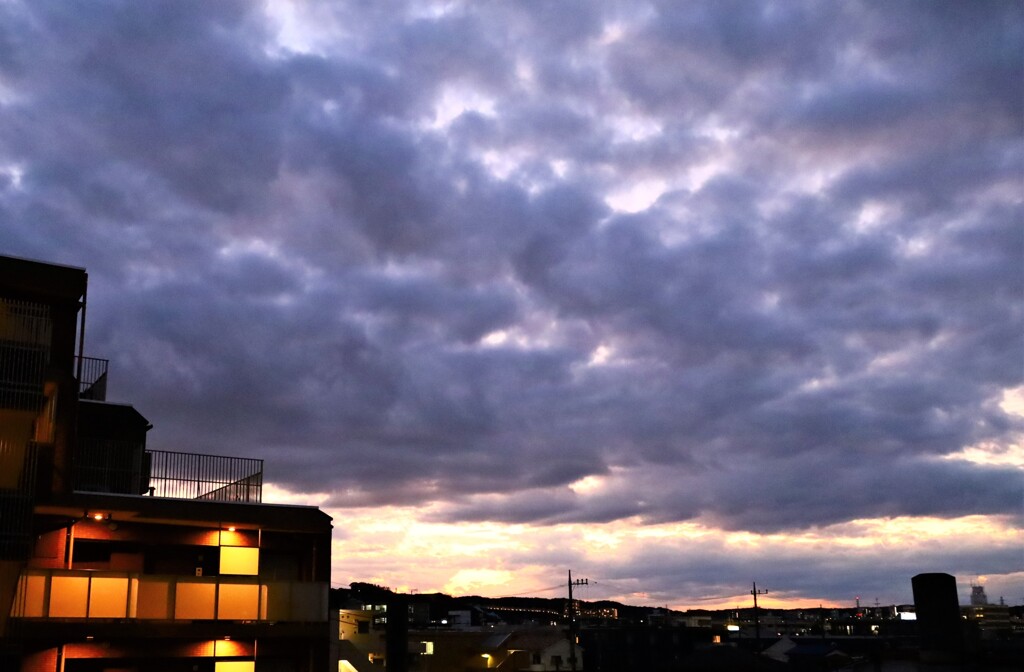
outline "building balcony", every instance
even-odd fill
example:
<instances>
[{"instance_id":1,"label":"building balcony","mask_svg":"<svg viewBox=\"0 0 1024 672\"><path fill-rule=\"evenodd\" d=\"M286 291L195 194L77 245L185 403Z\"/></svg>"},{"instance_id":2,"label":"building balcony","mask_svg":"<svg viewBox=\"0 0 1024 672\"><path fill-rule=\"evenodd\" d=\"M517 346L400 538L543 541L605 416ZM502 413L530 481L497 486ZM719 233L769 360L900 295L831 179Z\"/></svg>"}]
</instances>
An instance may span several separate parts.
<instances>
[{"instance_id":1,"label":"building balcony","mask_svg":"<svg viewBox=\"0 0 1024 672\"><path fill-rule=\"evenodd\" d=\"M97 401L106 401L107 379L109 360L90 357L81 357L75 356L76 374L79 386L79 398Z\"/></svg>"},{"instance_id":2,"label":"building balcony","mask_svg":"<svg viewBox=\"0 0 1024 672\"><path fill-rule=\"evenodd\" d=\"M149 464L149 488L153 496L231 502L261 502L263 479L263 460L259 459L152 450L147 452Z\"/></svg>"},{"instance_id":3,"label":"building balcony","mask_svg":"<svg viewBox=\"0 0 1024 672\"><path fill-rule=\"evenodd\" d=\"M103 440L79 445L74 470L74 488L76 492L109 493L227 502L261 503L262 498L263 472L263 460L259 459L168 451L145 450L138 443Z\"/></svg>"},{"instance_id":4,"label":"building balcony","mask_svg":"<svg viewBox=\"0 0 1024 672\"><path fill-rule=\"evenodd\" d=\"M94 622L106 620L164 622L220 621L278 623L320 623L326 621L328 584L319 582L269 581L253 576L223 576L205 577L145 574L128 572L51 569L27 569L22 572L10 615L14 619L53 619Z\"/></svg>"}]
</instances>

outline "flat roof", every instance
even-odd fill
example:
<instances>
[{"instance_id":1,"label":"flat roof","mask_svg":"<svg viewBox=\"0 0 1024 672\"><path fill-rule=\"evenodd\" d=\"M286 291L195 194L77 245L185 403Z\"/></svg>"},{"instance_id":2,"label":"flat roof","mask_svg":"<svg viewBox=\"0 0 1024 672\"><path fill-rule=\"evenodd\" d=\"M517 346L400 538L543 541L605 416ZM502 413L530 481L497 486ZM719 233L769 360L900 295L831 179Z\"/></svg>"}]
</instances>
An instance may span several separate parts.
<instances>
[{"instance_id":1,"label":"flat roof","mask_svg":"<svg viewBox=\"0 0 1024 672\"><path fill-rule=\"evenodd\" d=\"M36 259L28 257L23 257L15 255L0 255L0 260L8 259L13 260L48 266L52 266L62 268L81 271L86 271L85 267L80 267L67 264L63 264Z\"/></svg>"},{"instance_id":2,"label":"flat roof","mask_svg":"<svg viewBox=\"0 0 1024 672\"><path fill-rule=\"evenodd\" d=\"M87 285L87 274L85 269L70 266L37 261L10 256L0 255L0 294L19 299L47 302L76 302L84 296Z\"/></svg>"}]
</instances>

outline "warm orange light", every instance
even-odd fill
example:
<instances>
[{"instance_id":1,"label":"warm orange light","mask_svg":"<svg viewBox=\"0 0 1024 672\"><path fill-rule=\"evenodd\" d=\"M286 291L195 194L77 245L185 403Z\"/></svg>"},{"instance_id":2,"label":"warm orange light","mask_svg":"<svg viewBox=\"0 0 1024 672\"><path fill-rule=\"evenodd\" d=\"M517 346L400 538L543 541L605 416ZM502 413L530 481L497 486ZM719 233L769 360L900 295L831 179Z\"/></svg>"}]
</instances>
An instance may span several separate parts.
<instances>
[{"instance_id":1,"label":"warm orange light","mask_svg":"<svg viewBox=\"0 0 1024 672\"><path fill-rule=\"evenodd\" d=\"M213 641L213 655L218 658L229 657L250 656L254 655L253 648L251 644L242 641L232 640L229 636L222 639Z\"/></svg>"},{"instance_id":2,"label":"warm orange light","mask_svg":"<svg viewBox=\"0 0 1024 672\"><path fill-rule=\"evenodd\" d=\"M236 531L236 527L232 526L227 527L227 531L231 532L235 532Z\"/></svg>"},{"instance_id":3,"label":"warm orange light","mask_svg":"<svg viewBox=\"0 0 1024 672\"><path fill-rule=\"evenodd\" d=\"M96 513L92 515L93 519L98 521L103 520L104 516L102 513Z\"/></svg>"},{"instance_id":4,"label":"warm orange light","mask_svg":"<svg viewBox=\"0 0 1024 672\"><path fill-rule=\"evenodd\" d=\"M259 548L233 547L221 546L219 574L246 575L255 576L259 574Z\"/></svg>"}]
</instances>

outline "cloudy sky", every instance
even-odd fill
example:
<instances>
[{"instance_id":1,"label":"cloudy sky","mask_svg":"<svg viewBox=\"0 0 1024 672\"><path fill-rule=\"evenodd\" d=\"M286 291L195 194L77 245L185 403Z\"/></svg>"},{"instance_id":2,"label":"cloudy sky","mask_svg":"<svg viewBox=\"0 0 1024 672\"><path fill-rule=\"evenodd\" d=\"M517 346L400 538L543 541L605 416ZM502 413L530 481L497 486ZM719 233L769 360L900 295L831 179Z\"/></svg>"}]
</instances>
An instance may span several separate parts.
<instances>
[{"instance_id":1,"label":"cloudy sky","mask_svg":"<svg viewBox=\"0 0 1024 672\"><path fill-rule=\"evenodd\" d=\"M748 604L751 580L769 590L769 604L911 601L910 576L922 571L948 571L1016 604L1024 602L1024 5L1018 2L621 2L530 0L519 2L67 2L0 0L0 252L86 267L90 275L87 352L111 360L111 400L130 401L153 422L152 448L263 457L270 501L318 504L335 516L334 584L368 580L407 590L557 596L567 568L592 582L582 597L684 607Z\"/></svg>"}]
</instances>

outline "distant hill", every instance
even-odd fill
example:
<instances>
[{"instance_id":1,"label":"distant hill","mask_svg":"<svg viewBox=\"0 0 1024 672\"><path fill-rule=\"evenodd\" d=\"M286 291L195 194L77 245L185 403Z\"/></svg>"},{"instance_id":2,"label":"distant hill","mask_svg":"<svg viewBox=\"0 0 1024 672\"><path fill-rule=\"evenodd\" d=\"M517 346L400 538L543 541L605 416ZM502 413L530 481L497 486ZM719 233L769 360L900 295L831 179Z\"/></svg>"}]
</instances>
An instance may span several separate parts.
<instances>
[{"instance_id":1,"label":"distant hill","mask_svg":"<svg viewBox=\"0 0 1024 672\"><path fill-rule=\"evenodd\" d=\"M429 604L430 619L437 622L446 617L450 611L478 610L491 615L497 620L513 623L534 620L562 622L564 617L567 598L517 597L452 596L441 593L402 594L412 604ZM330 608L344 608L356 604L385 604L399 594L386 587L368 583L354 582L348 589L340 588L330 589ZM585 614L615 609L619 620L639 622L648 618L654 612L666 613L666 609L627 605L610 600L590 601L578 600L579 609Z\"/></svg>"}]
</instances>

